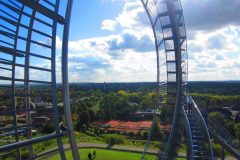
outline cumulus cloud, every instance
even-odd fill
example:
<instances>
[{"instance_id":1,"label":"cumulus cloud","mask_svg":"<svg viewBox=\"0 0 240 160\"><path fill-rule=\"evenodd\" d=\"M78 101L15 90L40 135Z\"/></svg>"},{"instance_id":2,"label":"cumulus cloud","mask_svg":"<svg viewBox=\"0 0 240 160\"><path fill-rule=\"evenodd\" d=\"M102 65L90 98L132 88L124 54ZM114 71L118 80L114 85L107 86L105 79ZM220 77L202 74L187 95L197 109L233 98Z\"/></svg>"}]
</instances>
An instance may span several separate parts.
<instances>
[{"instance_id":1,"label":"cumulus cloud","mask_svg":"<svg viewBox=\"0 0 240 160\"><path fill-rule=\"evenodd\" d=\"M69 81L90 82L120 82L127 81L131 82L144 81L156 81L156 56L153 35L148 18L140 1L134 0L102 0L103 3L110 3L120 1L125 4L121 12L115 17L103 20L99 28L103 30L111 31L109 35L69 41ZM182 0L188 36L189 80L239 80L240 74L240 31L239 27L240 23L239 19L240 15L240 0L234 0L228 1L224 0ZM56 67L58 79L60 82L61 70L61 60L60 53L62 45L62 41L60 37L56 37L56 46L58 50ZM50 57L52 53L39 47L33 47L31 51L35 53L43 53L43 55ZM32 72L32 78L47 77L52 77L45 73L37 72ZM49 62L33 62L37 67L50 68ZM22 76L23 72L20 68L16 74ZM45 39L44 41L49 45L49 41Z\"/></svg>"},{"instance_id":2,"label":"cumulus cloud","mask_svg":"<svg viewBox=\"0 0 240 160\"><path fill-rule=\"evenodd\" d=\"M106 19L106 21L105 19L102 23L101 29L104 30L114 31L117 24L117 22L114 22L116 21Z\"/></svg>"},{"instance_id":3,"label":"cumulus cloud","mask_svg":"<svg viewBox=\"0 0 240 160\"><path fill-rule=\"evenodd\" d=\"M227 40L226 41L227 37L223 36L225 35L219 34L219 35L213 36L208 39L207 43L207 47L214 49L223 49L226 44Z\"/></svg>"},{"instance_id":4,"label":"cumulus cloud","mask_svg":"<svg viewBox=\"0 0 240 160\"><path fill-rule=\"evenodd\" d=\"M200 1L196 0L188 1L190 0L182 0L188 36L189 68L189 80L220 80L239 79L240 75L239 66L240 56L237 56L240 51L240 31L237 27L240 23L239 19L240 15L240 1L236 0L227 2L223 0L204 0ZM149 31L148 35L139 36L130 32L126 33L122 32L120 36L110 39L109 49L112 56L115 55L117 61L126 61L126 57L121 59L120 57L123 57L123 52L119 52L122 50L132 49L137 53L149 52L154 50L152 36ZM122 28L134 30L140 33L150 27L149 21L143 8L140 2L134 1L136 2L126 2L122 12L117 16L111 20L116 22L117 25ZM144 46L146 50L143 50Z\"/></svg>"},{"instance_id":5,"label":"cumulus cloud","mask_svg":"<svg viewBox=\"0 0 240 160\"><path fill-rule=\"evenodd\" d=\"M124 2L133 1L137 1L135 0L101 0L102 3L106 3L117 2Z\"/></svg>"},{"instance_id":6,"label":"cumulus cloud","mask_svg":"<svg viewBox=\"0 0 240 160\"><path fill-rule=\"evenodd\" d=\"M71 66L70 71L91 71L97 69L105 69L110 67L111 65L104 59L93 57L74 57L74 56L69 58L69 63L71 63Z\"/></svg>"},{"instance_id":7,"label":"cumulus cloud","mask_svg":"<svg viewBox=\"0 0 240 160\"><path fill-rule=\"evenodd\" d=\"M236 40L235 38L239 36L236 31L236 27L230 26L210 32L196 32L194 39L190 40L188 44L189 52L189 79L192 80L238 80L240 76L239 68L237 64L240 64L240 56L238 56L240 49L239 45L236 45Z\"/></svg>"},{"instance_id":8,"label":"cumulus cloud","mask_svg":"<svg viewBox=\"0 0 240 160\"><path fill-rule=\"evenodd\" d=\"M142 30L144 26L145 27L149 27L150 23L143 7L140 1L127 1L124 6L122 12L117 15L119 16L117 16L112 19L107 19L102 22L108 23L106 22L116 25L116 23L119 27L138 30ZM114 27L116 27L115 25Z\"/></svg>"},{"instance_id":9,"label":"cumulus cloud","mask_svg":"<svg viewBox=\"0 0 240 160\"><path fill-rule=\"evenodd\" d=\"M229 1L223 0L204 0L198 1L200 0L182 0L182 4L183 6L186 23L187 28L191 30L200 30L211 31L225 27L231 25L236 26L240 25L239 16L240 18L240 1L238 0L233 0Z\"/></svg>"},{"instance_id":10,"label":"cumulus cloud","mask_svg":"<svg viewBox=\"0 0 240 160\"><path fill-rule=\"evenodd\" d=\"M117 16L110 19L106 19L102 22L101 29L110 31L111 35L97 38L92 38L69 42L69 67L71 75L70 80L98 82L109 81L115 81L119 82L126 81L156 81L156 60L154 48L154 41L152 32L149 21L140 1L136 1L126 0L123 10ZM240 17L238 8L240 8L240 1L234 0L227 2L223 0L204 0L200 1L196 0L182 0L188 35L189 71L189 80L234 80L239 79L240 75L240 57L238 53L240 52L240 30L237 26L240 22L237 18ZM110 3L118 0L104 0ZM57 45L60 46L59 39Z\"/></svg>"},{"instance_id":11,"label":"cumulus cloud","mask_svg":"<svg viewBox=\"0 0 240 160\"><path fill-rule=\"evenodd\" d=\"M155 81L155 54L154 45L152 37L152 32L149 28L145 30L140 33L134 30L126 29L121 32L122 33L109 35L104 37L92 38L74 41L69 41L69 64L70 80L85 82L87 81L92 82L100 82L107 81L111 82L115 81L119 82L126 81ZM61 43L61 40L58 41Z\"/></svg>"},{"instance_id":12,"label":"cumulus cloud","mask_svg":"<svg viewBox=\"0 0 240 160\"><path fill-rule=\"evenodd\" d=\"M121 27L130 28L136 28L136 29L140 27L142 28L144 25L149 24L150 24L147 18L147 14L146 14L144 9L140 1L136 1L138 2L126 2L124 7L122 13L119 14L115 19L120 25Z\"/></svg>"},{"instance_id":13,"label":"cumulus cloud","mask_svg":"<svg viewBox=\"0 0 240 160\"><path fill-rule=\"evenodd\" d=\"M136 51L143 52L154 51L154 43L149 36L149 35L146 34L142 35L137 32L123 32L118 38L112 39L109 42L110 46L110 50L117 50L132 49Z\"/></svg>"}]
</instances>

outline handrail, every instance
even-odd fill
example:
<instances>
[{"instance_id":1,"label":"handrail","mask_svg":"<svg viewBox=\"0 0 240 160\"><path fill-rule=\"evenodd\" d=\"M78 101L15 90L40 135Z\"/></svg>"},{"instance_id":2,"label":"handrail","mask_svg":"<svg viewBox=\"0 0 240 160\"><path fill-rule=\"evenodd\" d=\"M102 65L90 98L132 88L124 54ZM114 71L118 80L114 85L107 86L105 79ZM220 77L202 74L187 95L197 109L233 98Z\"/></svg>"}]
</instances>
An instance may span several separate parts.
<instances>
[{"instance_id":1,"label":"handrail","mask_svg":"<svg viewBox=\"0 0 240 160\"><path fill-rule=\"evenodd\" d=\"M208 141L209 139L208 143L211 155L211 158L214 159L213 150L212 152L212 147L210 139L210 135L208 131L208 128L204 119L199 109L193 99L192 98L193 105L194 103L194 108L197 112L197 114L199 117L202 123L200 123L204 125L203 126L207 135Z\"/></svg>"},{"instance_id":2,"label":"handrail","mask_svg":"<svg viewBox=\"0 0 240 160\"><path fill-rule=\"evenodd\" d=\"M166 145L165 149L162 156L161 160L164 160L166 155L166 153L170 152L169 151L170 143L172 142L174 131L176 128L177 118L177 114L180 114L178 112L178 108L177 103L175 103L175 107L173 119L172 126L168 140L167 144Z\"/></svg>"},{"instance_id":3,"label":"handrail","mask_svg":"<svg viewBox=\"0 0 240 160\"><path fill-rule=\"evenodd\" d=\"M210 132L216 133L216 135L221 137L223 139L230 145L235 148L236 148L240 146L240 142L228 132L225 128L221 126L218 122L210 120L211 125L207 126L210 128L208 129L212 131ZM217 133L216 131L217 129Z\"/></svg>"},{"instance_id":4,"label":"handrail","mask_svg":"<svg viewBox=\"0 0 240 160\"><path fill-rule=\"evenodd\" d=\"M57 137L61 137L65 135L67 135L67 133L66 132L62 132L58 134L54 133L48 135L35 138L30 139L23 141L21 141L10 144L2 146L0 146L0 151L4 151L13 149L17 147L21 147L26 146L30 144L32 144L40 142L45 141L56 138Z\"/></svg>"},{"instance_id":5,"label":"handrail","mask_svg":"<svg viewBox=\"0 0 240 160\"><path fill-rule=\"evenodd\" d=\"M193 145L192 136L192 132L190 126L189 120L184 109L184 106L182 106L182 110L184 117L184 119L186 123L185 122L186 129L188 136L188 143L190 144L188 144L191 150L190 149L191 155L190 159L194 159L193 156L194 158Z\"/></svg>"},{"instance_id":6,"label":"handrail","mask_svg":"<svg viewBox=\"0 0 240 160\"><path fill-rule=\"evenodd\" d=\"M212 124L208 126L211 128L213 123L214 126L213 126L215 130L217 128L219 133L219 131L224 134L224 138L227 137L233 139L235 139L229 132L216 121L210 120L210 124Z\"/></svg>"},{"instance_id":7,"label":"handrail","mask_svg":"<svg viewBox=\"0 0 240 160\"><path fill-rule=\"evenodd\" d=\"M153 121L150 129L149 130L148 134L148 138L147 142L144 147L144 151L141 157L141 160L144 160L144 157L147 152L150 142L150 140L152 137L154 125L156 123L156 119L157 118L153 117Z\"/></svg>"},{"instance_id":8,"label":"handrail","mask_svg":"<svg viewBox=\"0 0 240 160\"><path fill-rule=\"evenodd\" d=\"M211 130L209 130L211 133L214 139L218 141L217 142L221 144L223 146L224 146L225 149L236 158L239 159L240 159L240 154L236 148L233 147L235 146L233 146L227 142L226 141L222 141L221 135L220 137L216 132L215 132Z\"/></svg>"}]
</instances>

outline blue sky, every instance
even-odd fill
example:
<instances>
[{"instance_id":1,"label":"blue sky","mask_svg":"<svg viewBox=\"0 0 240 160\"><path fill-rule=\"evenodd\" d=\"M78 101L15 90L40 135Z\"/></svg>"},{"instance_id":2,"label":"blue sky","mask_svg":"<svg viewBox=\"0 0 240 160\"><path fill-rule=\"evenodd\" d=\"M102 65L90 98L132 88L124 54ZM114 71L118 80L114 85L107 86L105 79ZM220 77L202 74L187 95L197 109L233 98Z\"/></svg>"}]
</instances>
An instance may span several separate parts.
<instances>
[{"instance_id":1,"label":"blue sky","mask_svg":"<svg viewBox=\"0 0 240 160\"><path fill-rule=\"evenodd\" d=\"M71 40L77 40L81 39L94 37L105 36L109 34L109 32L107 31L101 30L101 26L102 22L106 19L110 19L116 16L121 12L124 5L124 1L119 1L112 3L111 1L95 0L75 0L74 3L72 13L72 19L71 23L70 36Z\"/></svg>"},{"instance_id":2,"label":"blue sky","mask_svg":"<svg viewBox=\"0 0 240 160\"><path fill-rule=\"evenodd\" d=\"M79 1L75 0L74 3L71 25L69 48L69 76L70 81L89 82L119 82L156 81L156 60L153 42L154 42L152 33L146 13L138 0L83 0ZM225 0L182 0L183 7L188 37L189 71L189 80L197 81L220 80L239 80L240 74L239 65L240 67L240 23L239 19L240 15L240 4L239 0L235 0L229 1L227 6Z\"/></svg>"},{"instance_id":3,"label":"blue sky","mask_svg":"<svg viewBox=\"0 0 240 160\"><path fill-rule=\"evenodd\" d=\"M133 82L156 81L156 58L153 35L148 18L142 5L140 0L74 0L71 22L69 48L69 81L82 82ZM226 2L226 0L182 0L182 4L185 18L188 39L189 75L189 81L195 81L240 80L240 23L239 19L240 15L240 0L233 0ZM60 55L62 38L61 40L60 28L57 38L58 57L57 58L57 70L58 80L60 83L61 77L61 57ZM41 62L36 59L31 61L33 65L46 68L50 68L49 63ZM49 75L38 73L34 73L32 78L42 77L49 80ZM41 51L41 48L33 46L34 50L46 54L50 51ZM23 69L17 72L17 77L23 77ZM49 43L46 39L41 39L38 37L37 41Z\"/></svg>"}]
</instances>

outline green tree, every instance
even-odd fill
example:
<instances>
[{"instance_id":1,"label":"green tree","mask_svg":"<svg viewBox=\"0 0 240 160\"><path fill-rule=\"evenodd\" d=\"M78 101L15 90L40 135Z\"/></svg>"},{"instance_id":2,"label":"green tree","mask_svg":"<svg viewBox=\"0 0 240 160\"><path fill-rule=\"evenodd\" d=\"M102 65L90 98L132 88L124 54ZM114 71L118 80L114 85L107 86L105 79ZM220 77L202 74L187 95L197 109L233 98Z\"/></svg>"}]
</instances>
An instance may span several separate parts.
<instances>
[{"instance_id":1,"label":"green tree","mask_svg":"<svg viewBox=\"0 0 240 160\"><path fill-rule=\"evenodd\" d=\"M215 121L216 121L222 124L226 124L224 123L224 119L221 113L219 112L211 112L209 115L209 119Z\"/></svg>"},{"instance_id":2,"label":"green tree","mask_svg":"<svg viewBox=\"0 0 240 160\"><path fill-rule=\"evenodd\" d=\"M162 134L159 126L158 123L153 123L153 127L152 136L154 139L161 139Z\"/></svg>"},{"instance_id":3,"label":"green tree","mask_svg":"<svg viewBox=\"0 0 240 160\"><path fill-rule=\"evenodd\" d=\"M234 129L236 137L240 140L240 123L238 123L234 125Z\"/></svg>"},{"instance_id":4,"label":"green tree","mask_svg":"<svg viewBox=\"0 0 240 160\"><path fill-rule=\"evenodd\" d=\"M83 111L79 113L79 120L78 120L76 125L78 126L76 126L77 130L79 130L83 129L83 125L88 125L89 121L90 123L90 119L89 112L87 110L83 110Z\"/></svg>"},{"instance_id":5,"label":"green tree","mask_svg":"<svg viewBox=\"0 0 240 160\"><path fill-rule=\"evenodd\" d=\"M234 127L235 125L234 121L230 120L226 120L226 127L229 132L233 135L235 135Z\"/></svg>"},{"instance_id":6,"label":"green tree","mask_svg":"<svg viewBox=\"0 0 240 160\"><path fill-rule=\"evenodd\" d=\"M89 112L88 110L90 122L93 122L95 119L95 112L94 111L90 109Z\"/></svg>"},{"instance_id":7,"label":"green tree","mask_svg":"<svg viewBox=\"0 0 240 160\"><path fill-rule=\"evenodd\" d=\"M49 124L44 125L42 132L45 133L50 134L48 133L52 133L55 129L53 124L51 123L47 123Z\"/></svg>"},{"instance_id":8,"label":"green tree","mask_svg":"<svg viewBox=\"0 0 240 160\"><path fill-rule=\"evenodd\" d=\"M125 140L125 138L121 135L113 134L109 134L104 138L106 139L106 143L111 145L118 144L123 144Z\"/></svg>"}]
</instances>

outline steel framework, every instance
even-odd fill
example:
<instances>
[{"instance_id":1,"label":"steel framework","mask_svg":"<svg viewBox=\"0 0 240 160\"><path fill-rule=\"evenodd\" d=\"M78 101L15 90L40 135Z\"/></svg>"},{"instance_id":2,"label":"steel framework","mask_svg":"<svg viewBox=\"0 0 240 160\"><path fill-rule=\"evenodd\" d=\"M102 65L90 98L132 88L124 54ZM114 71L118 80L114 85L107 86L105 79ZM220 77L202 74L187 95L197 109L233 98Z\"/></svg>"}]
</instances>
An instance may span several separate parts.
<instances>
[{"instance_id":1,"label":"steel framework","mask_svg":"<svg viewBox=\"0 0 240 160\"><path fill-rule=\"evenodd\" d=\"M180 0L141 0L150 20L155 40L157 60L157 92L155 112L161 110L165 120L170 117L170 121L166 122L171 125L171 129L166 142L162 138L162 144L157 144L158 150L155 150L156 146L156 143L152 143L153 140L154 128L159 122L157 113L153 119L152 127L149 132L148 138L141 160L169 160L177 158L177 151L181 143L181 138L185 135L187 146L187 159L192 160L196 159L201 160L211 160L215 159L212 148L210 135L222 146L223 150L225 149L235 157L239 159L240 154L237 150L239 147L239 142L231 136L226 129L225 129L216 122L209 121L207 125L205 118L194 101L191 96L187 95L186 90L188 68L187 67L187 50L186 33L182 9ZM154 153L156 157L151 156Z\"/></svg>"},{"instance_id":2,"label":"steel framework","mask_svg":"<svg viewBox=\"0 0 240 160\"><path fill-rule=\"evenodd\" d=\"M35 159L49 154L58 150L62 159L66 159L62 139L64 136L68 136L74 160L80 159L74 138L69 99L68 76L68 36L72 4L72 0L1 0L0 5L0 69L2 73L0 77L0 140L0 158L11 155L16 159L22 159L24 155L20 154L26 149L28 153L26 159ZM171 160L177 156L177 150L180 144L183 135L185 132L187 143L187 159L192 159L210 160L214 159L210 139L209 131L230 153L239 158L239 153L234 149L235 144L229 142L225 137L231 137L224 131L215 125L210 127L207 126L202 115L194 101L185 100L191 97L186 94L187 74L188 70L187 65L187 51L186 32L181 4L179 0L141 0L150 20L155 40L157 63L157 91L155 113L152 126L149 133L147 142L141 159ZM164 119L169 119L166 123L171 124L171 129L166 142L160 145L158 150L154 150L152 141L155 127L158 123L158 110L166 115ZM37 136L33 135L33 129L42 129L45 122L46 118L50 118L53 122L54 126L54 133ZM58 145L57 149L40 154L36 154L37 147L36 144L47 141L51 141L56 140ZM59 90L57 86L57 77L58 73L56 65L61 64L62 90L62 100L58 99ZM61 53L56 52L58 31L62 33ZM38 109L47 110L41 104L42 99L52 106L45 113ZM67 127L62 129L64 118ZM188 110L189 105L193 105L190 114ZM43 79L40 75L44 75L50 79ZM58 106L61 101L63 102L63 107ZM39 122L41 118L45 119L44 122ZM5 139L6 136L11 136L11 139ZM221 134L214 131L221 130ZM62 61L57 61L60 56ZM152 153L157 155L153 158ZM38 86L45 86L43 89Z\"/></svg>"},{"instance_id":3,"label":"steel framework","mask_svg":"<svg viewBox=\"0 0 240 160\"><path fill-rule=\"evenodd\" d=\"M28 155L25 159L33 159L38 158L47 154L36 154L37 147L36 143L41 143L47 141L52 142L57 141L58 147L57 149L61 155L61 159L66 159L63 146L62 138L68 135L74 159L80 159L74 138L70 107L69 97L67 61L68 53L68 35L72 4L72 0L67 0L63 1L57 0L0 0L0 68L1 72L0 81L0 103L1 109L0 116L1 120L0 135L1 139L0 154L0 159L11 155L15 157L14 159L23 159L22 153L27 147ZM33 131L43 127L45 121L54 124L54 132L52 133L39 136L34 136ZM62 82L62 100L57 100L57 95L60 91L57 87L57 75L61 72ZM50 106L47 113L39 112L39 108L43 108L41 102L43 98ZM62 34L61 52L57 52L57 35ZM60 120L65 122L66 128L61 130ZM58 65L61 65L62 71L56 71ZM14 137L9 140L3 138L7 136ZM40 75L45 75L48 79L43 79ZM63 102L63 107L58 106L61 101ZM38 102L35 106L31 101ZM38 86L44 86L44 89ZM44 118L44 122L40 121ZM59 56L61 59L59 63Z\"/></svg>"},{"instance_id":4,"label":"steel framework","mask_svg":"<svg viewBox=\"0 0 240 160\"><path fill-rule=\"evenodd\" d=\"M157 60L157 91L155 111L156 113L160 110L167 124L171 124L170 132L166 138L166 142L163 138L161 144L152 143L154 139L153 140L154 128L159 122L159 116L156 114L153 119L152 127L149 132L148 138L141 160L148 160L155 159L160 160L169 160L177 158L177 152L180 147L183 135L186 134L187 148L187 159L213 160L213 154L208 129L201 113L193 100L190 102L186 99L190 99L186 92L187 76L188 69L187 62L187 50L186 33L184 21L183 12L181 5L180 0L141 0L150 20L155 40ZM156 157L151 156L155 152ZM192 108L190 113L188 108ZM159 150L155 150L157 146Z\"/></svg>"},{"instance_id":5,"label":"steel framework","mask_svg":"<svg viewBox=\"0 0 240 160\"><path fill-rule=\"evenodd\" d=\"M176 149L180 141L183 130L180 117L181 113L181 107L183 104L184 93L186 92L187 74L187 53L186 34L184 21L182 8L179 0L141 0L150 20L155 39L156 52L157 60L157 88L156 111L160 110L166 114L167 116L172 117L168 123L172 124L171 131L165 144L161 144L161 148L166 148L163 150L157 151L153 151L153 148L151 146L153 128L150 130L148 138L142 158L143 159L151 159L149 153L153 152L157 153L157 159L173 159L176 155ZM157 114L153 121L153 127L155 122L156 124Z\"/></svg>"}]
</instances>

